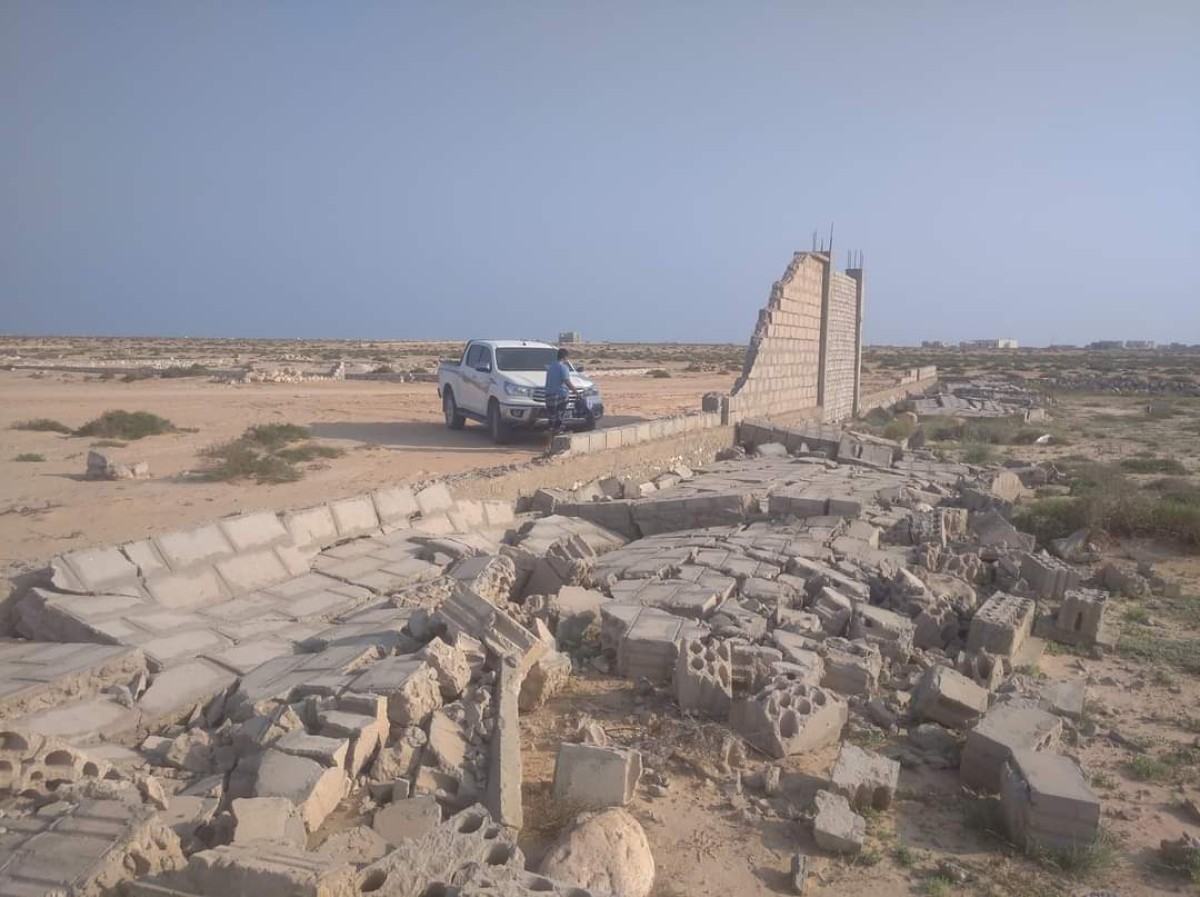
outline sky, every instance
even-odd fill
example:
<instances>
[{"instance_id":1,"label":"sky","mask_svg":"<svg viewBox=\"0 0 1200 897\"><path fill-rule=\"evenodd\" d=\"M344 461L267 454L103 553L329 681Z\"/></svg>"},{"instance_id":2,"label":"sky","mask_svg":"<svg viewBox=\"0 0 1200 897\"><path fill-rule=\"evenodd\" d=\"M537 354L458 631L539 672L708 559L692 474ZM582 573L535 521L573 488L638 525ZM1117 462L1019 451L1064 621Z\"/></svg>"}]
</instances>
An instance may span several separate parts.
<instances>
[{"instance_id":1,"label":"sky","mask_svg":"<svg viewBox=\"0 0 1200 897\"><path fill-rule=\"evenodd\" d=\"M193 3L8 0L0 5L0 333L428 339L553 336L569 328L595 340L744 342L792 252L811 248L813 230L832 234L836 261L859 249L867 267L865 342L896 344L1005 336L1032 345L1124 338L1200 343L1200 11L1193 0L1015 2L704 2L307 2Z\"/></svg>"}]
</instances>

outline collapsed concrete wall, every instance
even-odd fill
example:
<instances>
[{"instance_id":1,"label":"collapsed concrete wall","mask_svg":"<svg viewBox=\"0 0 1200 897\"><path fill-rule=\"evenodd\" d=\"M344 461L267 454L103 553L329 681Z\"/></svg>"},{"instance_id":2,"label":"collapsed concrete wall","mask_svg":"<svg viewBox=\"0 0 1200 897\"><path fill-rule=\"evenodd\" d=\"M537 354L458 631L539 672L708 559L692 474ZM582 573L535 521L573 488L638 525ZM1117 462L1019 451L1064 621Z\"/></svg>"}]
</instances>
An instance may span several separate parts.
<instances>
[{"instance_id":1,"label":"collapsed concrete wall","mask_svg":"<svg viewBox=\"0 0 1200 897\"><path fill-rule=\"evenodd\" d=\"M792 416L836 421L854 415L858 401L863 293L863 271L857 268L843 273L834 271L830 254L823 252L796 252L783 277L774 284L767 305L762 309L749 348L744 370L729 396L721 398L723 421L733 424L748 417Z\"/></svg>"}]
</instances>

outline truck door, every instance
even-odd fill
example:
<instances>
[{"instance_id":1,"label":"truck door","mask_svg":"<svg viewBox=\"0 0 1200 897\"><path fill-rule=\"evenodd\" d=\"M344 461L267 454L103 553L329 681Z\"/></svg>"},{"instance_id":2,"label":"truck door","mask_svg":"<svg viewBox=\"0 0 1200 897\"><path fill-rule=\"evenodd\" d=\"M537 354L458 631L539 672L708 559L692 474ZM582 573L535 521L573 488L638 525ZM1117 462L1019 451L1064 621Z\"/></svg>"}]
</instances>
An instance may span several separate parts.
<instances>
[{"instance_id":1,"label":"truck door","mask_svg":"<svg viewBox=\"0 0 1200 897\"><path fill-rule=\"evenodd\" d=\"M461 374L461 379L463 386L463 395L459 401L460 405L469 411L479 415L486 414L493 361L491 349L487 346L474 343L468 350Z\"/></svg>"}]
</instances>

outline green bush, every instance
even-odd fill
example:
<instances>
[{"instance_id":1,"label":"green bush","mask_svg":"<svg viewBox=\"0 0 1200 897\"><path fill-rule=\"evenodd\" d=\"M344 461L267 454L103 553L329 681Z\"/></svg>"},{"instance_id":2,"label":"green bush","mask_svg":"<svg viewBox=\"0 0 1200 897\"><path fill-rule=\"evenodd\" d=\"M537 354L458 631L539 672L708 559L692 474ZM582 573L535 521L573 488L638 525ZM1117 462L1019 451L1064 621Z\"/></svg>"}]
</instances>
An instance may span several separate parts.
<instances>
[{"instance_id":1,"label":"green bush","mask_svg":"<svg viewBox=\"0 0 1200 897\"><path fill-rule=\"evenodd\" d=\"M47 418L36 418L34 419L19 421L11 425L11 429L18 430L42 432L53 432L65 434L71 434L71 429L59 421Z\"/></svg>"},{"instance_id":2,"label":"green bush","mask_svg":"<svg viewBox=\"0 0 1200 897\"><path fill-rule=\"evenodd\" d=\"M258 450L252 443L239 439L209 447L201 453L213 462L204 472L206 478L211 480L228 481L243 479L251 479L259 483L275 484L295 481L301 478L301 472L285 459Z\"/></svg>"},{"instance_id":3,"label":"green bush","mask_svg":"<svg viewBox=\"0 0 1200 897\"><path fill-rule=\"evenodd\" d=\"M23 453L16 456L14 460L18 462L26 462L35 463L44 462L46 458L42 455L37 453Z\"/></svg>"},{"instance_id":4,"label":"green bush","mask_svg":"<svg viewBox=\"0 0 1200 897\"><path fill-rule=\"evenodd\" d=\"M883 428L882 435L886 438L900 441L909 437L918 429L919 424L911 418L902 418L891 421Z\"/></svg>"},{"instance_id":5,"label":"green bush","mask_svg":"<svg viewBox=\"0 0 1200 897\"><path fill-rule=\"evenodd\" d=\"M335 458L344 454L342 449L310 442L312 432L306 427L289 424L265 424L248 428L239 438L207 448L201 454L211 462L203 474L209 480L229 481L245 479L272 484L296 481L302 477L302 471L294 465L322 458Z\"/></svg>"},{"instance_id":6,"label":"green bush","mask_svg":"<svg viewBox=\"0 0 1200 897\"><path fill-rule=\"evenodd\" d=\"M1200 548L1200 490L1187 480L1165 479L1144 487L1126 478L1120 466L1085 461L1073 464L1061 462L1070 479L1071 493L1069 497L1044 498L1019 506L1014 513L1014 522L1019 528L1036 536L1042 544L1067 535L1082 527L1096 528L1117 536L1155 537L1169 539L1191 548Z\"/></svg>"},{"instance_id":7,"label":"green bush","mask_svg":"<svg viewBox=\"0 0 1200 897\"><path fill-rule=\"evenodd\" d=\"M1120 461L1121 470L1137 474L1155 474L1186 475L1188 471L1182 463L1175 459L1153 458L1127 458Z\"/></svg>"},{"instance_id":8,"label":"green bush","mask_svg":"<svg viewBox=\"0 0 1200 897\"><path fill-rule=\"evenodd\" d=\"M160 377L166 379L170 379L194 377L208 377L213 375L213 371L203 364L195 363L185 367L170 367L163 369L160 373Z\"/></svg>"},{"instance_id":9,"label":"green bush","mask_svg":"<svg viewBox=\"0 0 1200 897\"><path fill-rule=\"evenodd\" d=\"M241 438L246 441L261 447L269 451L274 451L291 443L311 438L311 430L307 427L290 424L266 424L252 427L247 429Z\"/></svg>"},{"instance_id":10,"label":"green bush","mask_svg":"<svg viewBox=\"0 0 1200 897\"><path fill-rule=\"evenodd\" d=\"M992 447L988 444L975 442L964 446L963 459L970 464L984 464L988 463L994 459L995 453Z\"/></svg>"},{"instance_id":11,"label":"green bush","mask_svg":"<svg viewBox=\"0 0 1200 897\"><path fill-rule=\"evenodd\" d=\"M76 430L74 435L81 436L98 437L131 441L154 435L159 435L175 431L176 427L168 420L151 413L142 411L132 412L121 410L110 410Z\"/></svg>"}]
</instances>

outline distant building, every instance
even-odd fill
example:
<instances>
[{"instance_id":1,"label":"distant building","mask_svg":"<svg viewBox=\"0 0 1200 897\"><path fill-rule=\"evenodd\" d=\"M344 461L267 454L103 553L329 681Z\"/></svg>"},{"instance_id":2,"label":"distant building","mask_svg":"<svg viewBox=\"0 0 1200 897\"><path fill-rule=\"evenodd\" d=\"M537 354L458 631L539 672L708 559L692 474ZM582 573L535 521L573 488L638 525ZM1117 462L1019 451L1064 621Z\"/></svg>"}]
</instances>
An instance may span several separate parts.
<instances>
[{"instance_id":1,"label":"distant building","mask_svg":"<svg viewBox=\"0 0 1200 897\"><path fill-rule=\"evenodd\" d=\"M996 339L972 340L963 341L959 344L962 349L1018 349L1018 341L1014 339L1004 338L998 338Z\"/></svg>"},{"instance_id":2,"label":"distant building","mask_svg":"<svg viewBox=\"0 0 1200 897\"><path fill-rule=\"evenodd\" d=\"M1152 340L1129 340L1125 342L1125 348L1128 349L1140 350L1153 349L1156 347L1156 342Z\"/></svg>"},{"instance_id":3,"label":"distant building","mask_svg":"<svg viewBox=\"0 0 1200 897\"><path fill-rule=\"evenodd\" d=\"M566 331L560 333L558 339L559 344L571 344L582 343L583 341L582 335L576 331Z\"/></svg>"},{"instance_id":4,"label":"distant building","mask_svg":"<svg viewBox=\"0 0 1200 897\"><path fill-rule=\"evenodd\" d=\"M1125 341L1117 340L1105 340L1101 341L1094 341L1085 347L1090 350L1099 350L1103 351L1118 350L1125 348Z\"/></svg>"},{"instance_id":5,"label":"distant building","mask_svg":"<svg viewBox=\"0 0 1200 897\"><path fill-rule=\"evenodd\" d=\"M921 342L921 348L926 349L943 349L950 348L950 344L944 341L938 340L926 340Z\"/></svg>"}]
</instances>

